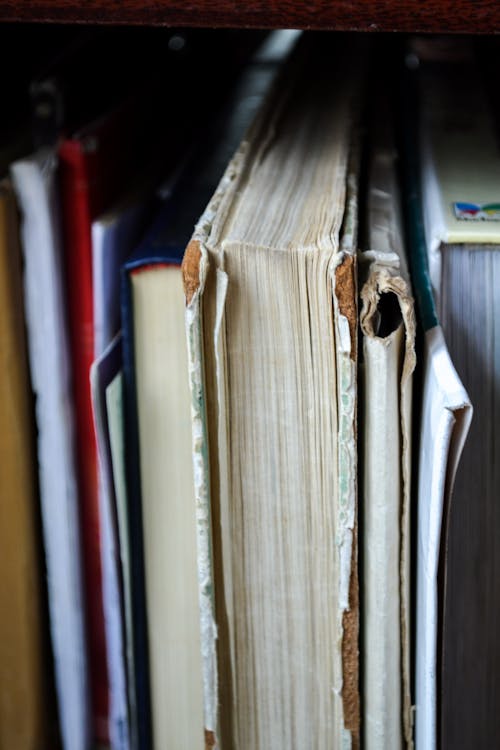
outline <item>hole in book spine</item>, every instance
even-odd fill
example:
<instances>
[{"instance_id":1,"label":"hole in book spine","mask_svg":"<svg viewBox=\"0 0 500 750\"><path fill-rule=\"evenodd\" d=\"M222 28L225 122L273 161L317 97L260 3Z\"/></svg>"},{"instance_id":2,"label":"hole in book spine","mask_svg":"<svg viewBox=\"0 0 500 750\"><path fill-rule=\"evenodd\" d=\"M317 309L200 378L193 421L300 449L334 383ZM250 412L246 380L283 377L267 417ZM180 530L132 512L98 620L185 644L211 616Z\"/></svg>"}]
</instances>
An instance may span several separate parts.
<instances>
[{"instance_id":1,"label":"hole in book spine","mask_svg":"<svg viewBox=\"0 0 500 750\"><path fill-rule=\"evenodd\" d=\"M402 317L399 302L397 296L392 292L381 293L377 308L376 316L374 316L374 334L380 338L386 338L398 328L402 321Z\"/></svg>"}]
</instances>

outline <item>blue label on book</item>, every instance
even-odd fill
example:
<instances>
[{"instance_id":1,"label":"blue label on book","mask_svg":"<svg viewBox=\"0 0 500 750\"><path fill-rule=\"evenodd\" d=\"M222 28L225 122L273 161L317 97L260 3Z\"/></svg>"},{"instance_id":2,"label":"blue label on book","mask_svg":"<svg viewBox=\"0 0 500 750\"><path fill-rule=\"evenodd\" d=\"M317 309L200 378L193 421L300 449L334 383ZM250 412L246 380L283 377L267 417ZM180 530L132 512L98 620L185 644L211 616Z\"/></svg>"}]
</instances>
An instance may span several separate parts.
<instances>
[{"instance_id":1,"label":"blue label on book","mask_svg":"<svg viewBox=\"0 0 500 750\"><path fill-rule=\"evenodd\" d=\"M485 221L500 221L500 203L488 203L480 204L461 202L455 202L453 206L455 217L460 220Z\"/></svg>"}]
</instances>

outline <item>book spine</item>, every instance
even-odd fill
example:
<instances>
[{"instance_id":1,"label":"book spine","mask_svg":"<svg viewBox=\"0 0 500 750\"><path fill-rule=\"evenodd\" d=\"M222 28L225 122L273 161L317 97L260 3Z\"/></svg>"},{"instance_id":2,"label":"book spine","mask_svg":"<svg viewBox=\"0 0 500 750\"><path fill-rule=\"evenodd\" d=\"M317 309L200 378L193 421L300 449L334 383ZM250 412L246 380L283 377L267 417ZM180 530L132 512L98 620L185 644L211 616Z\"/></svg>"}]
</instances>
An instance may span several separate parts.
<instances>
[{"instance_id":1,"label":"book spine","mask_svg":"<svg viewBox=\"0 0 500 750\"><path fill-rule=\"evenodd\" d=\"M36 400L38 471L40 491L40 506L45 556L52 646L61 738L65 750L88 750L90 739L90 702L88 692L88 663L84 624L83 585L78 494L74 448L74 425L62 277L58 204L55 186L55 153L48 151L12 164L11 171L22 219L21 230L24 261L24 282L26 322L32 385Z\"/></svg>"},{"instance_id":2,"label":"book spine","mask_svg":"<svg viewBox=\"0 0 500 750\"><path fill-rule=\"evenodd\" d=\"M83 548L88 643L89 647L91 692L95 739L101 742L108 742L109 685L108 681L102 585L100 516L99 512L97 450L93 419L89 376L94 354L91 227L87 157L79 141L66 140L62 143L59 150L67 292L70 329L70 341L76 421L78 473L80 492L80 512Z\"/></svg>"},{"instance_id":3,"label":"book spine","mask_svg":"<svg viewBox=\"0 0 500 750\"><path fill-rule=\"evenodd\" d=\"M208 258L199 241L192 239L186 250L182 265L183 280L186 299L186 323L188 354L193 442L193 462L197 523L197 547L200 615L202 644L205 740L205 750L219 746L217 737L218 721L218 680L216 646L217 631L214 612L211 531L210 490L208 448L202 352L201 299L208 265Z\"/></svg>"}]
</instances>

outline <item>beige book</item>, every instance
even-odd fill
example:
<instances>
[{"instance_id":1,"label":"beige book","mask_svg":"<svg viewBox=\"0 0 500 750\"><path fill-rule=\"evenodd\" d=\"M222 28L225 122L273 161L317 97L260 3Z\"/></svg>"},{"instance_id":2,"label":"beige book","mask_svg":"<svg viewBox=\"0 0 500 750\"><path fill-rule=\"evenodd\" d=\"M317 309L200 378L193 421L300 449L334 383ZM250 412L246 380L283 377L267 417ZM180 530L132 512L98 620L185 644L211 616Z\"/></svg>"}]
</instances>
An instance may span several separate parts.
<instances>
[{"instance_id":1,"label":"beige book","mask_svg":"<svg viewBox=\"0 0 500 750\"><path fill-rule=\"evenodd\" d=\"M356 298L354 242L356 235L355 189L348 192L348 167L358 85L354 56L326 53L318 39L315 50L288 70L229 165L217 191L198 224L184 261L192 394L194 459L198 514L204 683L206 746L237 750L280 748L355 748L359 746L358 654L357 647L356 460L355 442Z\"/></svg>"},{"instance_id":2,"label":"beige book","mask_svg":"<svg viewBox=\"0 0 500 750\"><path fill-rule=\"evenodd\" d=\"M46 676L48 640L44 625L41 543L39 524L33 413L26 350L17 209L10 186L5 181L0 184L0 422L0 545L1 553L0 602L0 748L20 750L34 750L48 747L48 727L54 716L50 715Z\"/></svg>"},{"instance_id":3,"label":"beige book","mask_svg":"<svg viewBox=\"0 0 500 750\"><path fill-rule=\"evenodd\" d=\"M410 687L410 500L412 375L415 365L415 314L404 249L394 152L389 144L378 143L374 146L370 161L367 206L367 239L369 250L363 253L365 282L361 290L362 308L360 316L363 352L360 436L363 445L362 488L363 547L362 632L361 658L363 665L363 734L365 750L399 750L404 747L412 747L412 727Z\"/></svg>"}]
</instances>

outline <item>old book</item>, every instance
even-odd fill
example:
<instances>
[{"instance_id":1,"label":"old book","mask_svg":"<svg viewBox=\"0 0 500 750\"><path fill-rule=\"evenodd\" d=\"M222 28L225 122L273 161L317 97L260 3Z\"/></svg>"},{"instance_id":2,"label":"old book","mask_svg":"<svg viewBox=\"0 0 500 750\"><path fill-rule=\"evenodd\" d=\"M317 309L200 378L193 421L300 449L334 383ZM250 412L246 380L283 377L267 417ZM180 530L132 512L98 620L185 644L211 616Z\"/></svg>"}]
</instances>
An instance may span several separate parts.
<instances>
[{"instance_id":1,"label":"old book","mask_svg":"<svg viewBox=\"0 0 500 750\"><path fill-rule=\"evenodd\" d=\"M356 292L355 271L356 211L355 190L348 191L348 168L358 89L356 58L338 46L333 54L320 40L297 54L232 159L189 244L184 261L192 399L206 747L236 748L305 747L359 747L357 544L355 420L356 398Z\"/></svg>"},{"instance_id":2,"label":"old book","mask_svg":"<svg viewBox=\"0 0 500 750\"><path fill-rule=\"evenodd\" d=\"M196 513L191 444L191 397L189 391L183 290L180 263L195 222L204 208L223 173L229 157L237 146L273 79L278 61L258 61L249 65L238 81L227 105L207 127L202 142L178 179L149 232L124 268L123 309L124 335L124 370L129 515L136 595L145 599L151 697L152 747L182 750L187 747L204 747L202 661L196 543ZM141 595L138 559L143 553L145 596Z\"/></svg>"},{"instance_id":3,"label":"old book","mask_svg":"<svg viewBox=\"0 0 500 750\"><path fill-rule=\"evenodd\" d=\"M0 184L0 422L2 426L0 437L0 547L2 551L0 584L0 747L27 750L48 748L50 719L47 679L48 659L44 622L44 602L45 592L39 532L34 423L26 350L19 227L15 199L10 185L4 180Z\"/></svg>"},{"instance_id":4,"label":"old book","mask_svg":"<svg viewBox=\"0 0 500 750\"><path fill-rule=\"evenodd\" d=\"M363 450L360 511L362 520L363 584L361 588L362 630L361 660L363 667L363 734L365 750L386 750L413 746L411 699L410 646L410 499L411 480L412 384L415 365L415 313L406 259L395 145L390 129L390 109L379 102L378 116L384 124L384 133L375 120L368 172L366 244L369 249L361 254L363 285L361 291L362 308L360 314L363 359L361 372L359 429Z\"/></svg>"},{"instance_id":5,"label":"old book","mask_svg":"<svg viewBox=\"0 0 500 750\"><path fill-rule=\"evenodd\" d=\"M497 594L500 565L497 550L497 530L500 523L498 440L500 366L498 352L498 284L500 276L500 157L497 137L486 91L478 81L480 75L472 56L433 63L431 49L427 60L423 59L419 75L421 107L422 196L431 279L446 341L457 372L474 406L474 415L457 472L450 506L443 520L439 569L442 642L437 654L438 740L441 747L496 747L500 741L500 725L496 708L500 699L500 651L496 624L500 616L500 600Z\"/></svg>"},{"instance_id":6,"label":"old book","mask_svg":"<svg viewBox=\"0 0 500 750\"><path fill-rule=\"evenodd\" d=\"M46 559L50 622L61 733L65 750L87 750L90 736L86 647L80 549L80 530L74 444L73 413L64 298L60 228L56 196L56 159L53 150L42 150L31 156L15 162L10 169L20 210L29 359L33 388L36 398L38 464L43 532Z\"/></svg>"}]
</instances>

